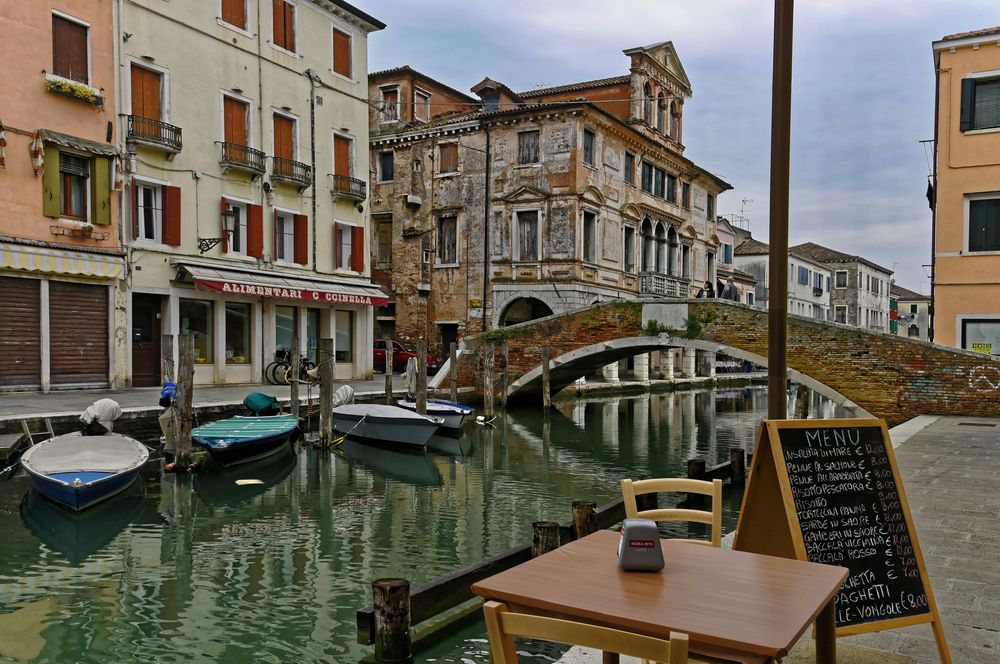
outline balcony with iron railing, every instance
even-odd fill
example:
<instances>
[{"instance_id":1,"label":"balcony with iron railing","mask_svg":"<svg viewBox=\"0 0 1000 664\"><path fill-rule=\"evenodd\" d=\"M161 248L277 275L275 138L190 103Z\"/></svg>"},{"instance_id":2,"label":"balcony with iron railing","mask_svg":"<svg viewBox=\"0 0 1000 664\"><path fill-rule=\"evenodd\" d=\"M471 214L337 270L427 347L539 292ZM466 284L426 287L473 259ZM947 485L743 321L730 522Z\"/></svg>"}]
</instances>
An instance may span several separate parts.
<instances>
[{"instance_id":1,"label":"balcony with iron railing","mask_svg":"<svg viewBox=\"0 0 1000 664\"><path fill-rule=\"evenodd\" d=\"M146 145L163 150L172 154L179 152L182 148L182 132L181 128L161 121L133 115L128 115L127 120L127 129L126 138L127 142Z\"/></svg>"},{"instance_id":2,"label":"balcony with iron railing","mask_svg":"<svg viewBox=\"0 0 1000 664\"><path fill-rule=\"evenodd\" d=\"M678 297L683 298L688 297L689 279L686 279L654 272L640 272L640 293L644 295L657 295L671 297Z\"/></svg>"},{"instance_id":3,"label":"balcony with iron railing","mask_svg":"<svg viewBox=\"0 0 1000 664\"><path fill-rule=\"evenodd\" d=\"M304 163L279 157L271 157L272 162L271 177L272 181L284 181L297 185L301 188L308 187L311 183L312 170L310 166Z\"/></svg>"},{"instance_id":4,"label":"balcony with iron railing","mask_svg":"<svg viewBox=\"0 0 1000 664\"><path fill-rule=\"evenodd\" d=\"M330 176L332 177L332 192L335 200L342 198L357 201L364 201L367 196L367 183L362 180L348 176L335 174Z\"/></svg>"},{"instance_id":5,"label":"balcony with iron railing","mask_svg":"<svg viewBox=\"0 0 1000 664\"><path fill-rule=\"evenodd\" d=\"M224 172L231 169L246 172L256 176L262 175L266 172L265 163L265 156L262 151L243 145L227 142L218 142L221 146L221 161Z\"/></svg>"}]
</instances>

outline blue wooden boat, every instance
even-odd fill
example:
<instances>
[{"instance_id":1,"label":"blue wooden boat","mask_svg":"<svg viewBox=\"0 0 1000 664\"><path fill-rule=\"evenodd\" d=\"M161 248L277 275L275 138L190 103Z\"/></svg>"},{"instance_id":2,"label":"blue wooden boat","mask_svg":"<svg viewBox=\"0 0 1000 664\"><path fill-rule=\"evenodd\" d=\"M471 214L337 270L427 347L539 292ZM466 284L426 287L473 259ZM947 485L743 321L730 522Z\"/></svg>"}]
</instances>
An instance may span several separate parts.
<instances>
[{"instance_id":1,"label":"blue wooden boat","mask_svg":"<svg viewBox=\"0 0 1000 664\"><path fill-rule=\"evenodd\" d=\"M21 458L21 463L39 494L61 505L77 511L85 509L117 494L132 485L149 456L148 449L141 443L125 436L110 434L102 436L82 436L78 434L67 434L49 439L28 449Z\"/></svg>"},{"instance_id":2,"label":"blue wooden boat","mask_svg":"<svg viewBox=\"0 0 1000 664\"><path fill-rule=\"evenodd\" d=\"M299 432L297 419L291 415L275 415L273 416L236 416L202 425L192 431L192 441L205 448L214 461L225 467L229 467L263 458L281 451L289 446Z\"/></svg>"}]
</instances>

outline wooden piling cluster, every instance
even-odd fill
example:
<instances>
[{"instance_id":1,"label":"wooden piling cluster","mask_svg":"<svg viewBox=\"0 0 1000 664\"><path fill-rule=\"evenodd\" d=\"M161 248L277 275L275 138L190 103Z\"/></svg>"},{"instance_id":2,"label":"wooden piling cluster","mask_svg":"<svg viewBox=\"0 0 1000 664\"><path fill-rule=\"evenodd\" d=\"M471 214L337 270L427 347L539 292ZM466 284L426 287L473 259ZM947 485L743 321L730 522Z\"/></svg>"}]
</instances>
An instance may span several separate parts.
<instances>
[{"instance_id":1,"label":"wooden piling cluster","mask_svg":"<svg viewBox=\"0 0 1000 664\"><path fill-rule=\"evenodd\" d=\"M734 484L744 484L746 477L746 454L743 449L730 449L730 460L708 468L704 459L690 459L687 463L687 478L692 479L702 480L729 479Z\"/></svg>"}]
</instances>

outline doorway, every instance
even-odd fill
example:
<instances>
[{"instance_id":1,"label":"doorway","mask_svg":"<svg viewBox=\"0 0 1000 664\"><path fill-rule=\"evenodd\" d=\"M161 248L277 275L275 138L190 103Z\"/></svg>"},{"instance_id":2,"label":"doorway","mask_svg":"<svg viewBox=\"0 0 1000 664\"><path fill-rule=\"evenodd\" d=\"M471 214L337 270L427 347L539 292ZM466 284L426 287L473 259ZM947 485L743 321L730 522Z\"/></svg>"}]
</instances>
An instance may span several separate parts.
<instances>
[{"instance_id":1,"label":"doorway","mask_svg":"<svg viewBox=\"0 0 1000 664\"><path fill-rule=\"evenodd\" d=\"M161 382L161 312L162 296L134 293L132 297L132 384L136 387L160 386Z\"/></svg>"},{"instance_id":2,"label":"doorway","mask_svg":"<svg viewBox=\"0 0 1000 664\"><path fill-rule=\"evenodd\" d=\"M450 351L451 343L458 341L458 324L450 324L440 323L438 324L441 341L441 349L439 357L442 363L450 357Z\"/></svg>"}]
</instances>

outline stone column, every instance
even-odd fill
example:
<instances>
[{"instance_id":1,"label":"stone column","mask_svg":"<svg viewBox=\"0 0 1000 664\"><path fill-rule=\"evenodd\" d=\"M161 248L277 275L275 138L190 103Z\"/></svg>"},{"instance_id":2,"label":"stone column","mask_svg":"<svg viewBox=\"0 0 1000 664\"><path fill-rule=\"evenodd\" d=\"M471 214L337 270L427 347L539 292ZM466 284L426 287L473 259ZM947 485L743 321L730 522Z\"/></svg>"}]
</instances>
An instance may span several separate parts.
<instances>
[{"instance_id":1,"label":"stone column","mask_svg":"<svg viewBox=\"0 0 1000 664\"><path fill-rule=\"evenodd\" d=\"M634 373L637 380L644 383L648 383L649 379L649 354L644 353L634 357Z\"/></svg>"},{"instance_id":2,"label":"stone column","mask_svg":"<svg viewBox=\"0 0 1000 664\"><path fill-rule=\"evenodd\" d=\"M696 351L701 369L698 373L705 377L714 378L715 376L715 364L716 354L711 351Z\"/></svg>"},{"instance_id":3,"label":"stone column","mask_svg":"<svg viewBox=\"0 0 1000 664\"><path fill-rule=\"evenodd\" d=\"M619 383L619 366L618 361L607 365L602 368L602 374L605 381L613 383Z\"/></svg>"},{"instance_id":4,"label":"stone column","mask_svg":"<svg viewBox=\"0 0 1000 664\"><path fill-rule=\"evenodd\" d=\"M682 378L694 378L696 375L696 355L697 351L695 349L685 348L683 350L682 365Z\"/></svg>"},{"instance_id":5,"label":"stone column","mask_svg":"<svg viewBox=\"0 0 1000 664\"><path fill-rule=\"evenodd\" d=\"M674 380L674 350L671 349L666 351L661 351L660 356L661 354L661 377L667 380Z\"/></svg>"}]
</instances>

